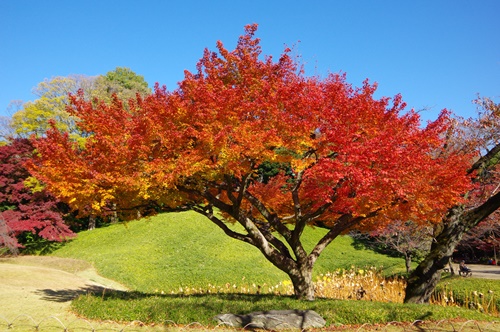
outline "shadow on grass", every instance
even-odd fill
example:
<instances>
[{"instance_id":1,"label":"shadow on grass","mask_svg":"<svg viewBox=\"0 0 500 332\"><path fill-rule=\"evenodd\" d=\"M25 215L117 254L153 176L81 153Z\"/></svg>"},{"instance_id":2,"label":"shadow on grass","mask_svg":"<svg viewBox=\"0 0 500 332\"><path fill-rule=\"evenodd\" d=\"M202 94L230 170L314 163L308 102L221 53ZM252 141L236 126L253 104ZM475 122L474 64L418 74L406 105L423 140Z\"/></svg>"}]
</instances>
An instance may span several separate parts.
<instances>
[{"instance_id":1,"label":"shadow on grass","mask_svg":"<svg viewBox=\"0 0 500 332\"><path fill-rule=\"evenodd\" d=\"M90 294L100 294L108 292L113 292L115 291L102 287L93 285L89 285L86 287L82 287L78 289L64 289L60 290L46 289L40 289L35 291L34 293L40 296L42 300L54 302L58 302L62 303L71 301L81 295Z\"/></svg>"},{"instance_id":2,"label":"shadow on grass","mask_svg":"<svg viewBox=\"0 0 500 332\"><path fill-rule=\"evenodd\" d=\"M292 296L265 294L254 294L232 293L213 293L191 294L170 294L146 293L135 291L121 291L92 285L78 289L64 289L60 290L42 289L35 291L36 294L41 296L43 300L54 302L66 302L71 301L82 295L88 295L94 297L98 297L104 300L139 300L151 298L176 299L196 298L200 299L207 298L216 298L227 301L247 301L251 302L266 301L273 301L278 298L283 299L289 299L291 302L297 300Z\"/></svg>"},{"instance_id":3,"label":"shadow on grass","mask_svg":"<svg viewBox=\"0 0 500 332\"><path fill-rule=\"evenodd\" d=\"M298 301L292 297L263 294L254 294L226 293L215 294L211 293L186 295L180 294L164 294L114 290L97 287L86 287L78 290L52 290L44 289L37 291L44 300L59 302L72 301L72 309L81 316L94 319L120 321L140 321L144 323L162 324L166 322L175 322L175 324L190 324L194 322L198 322L204 325L216 325L217 323L214 317L219 314L231 313L236 314L245 314L258 311L296 309L300 310L312 309L310 301Z\"/></svg>"},{"instance_id":4,"label":"shadow on grass","mask_svg":"<svg viewBox=\"0 0 500 332\"><path fill-rule=\"evenodd\" d=\"M120 321L140 321L144 323L165 324L170 321L179 324L190 324L194 322L198 322L206 326L212 326L218 324L214 318L218 314L232 313L238 315L243 315L258 311L281 310L314 310L327 321L327 325L376 324L384 324L391 322L435 321L460 317L487 321L493 318L473 311L457 308L437 306L350 300L342 300L318 298L314 301L301 301L289 296L266 294L219 293L189 294L170 294L146 293L135 291L122 291L93 286L89 286L76 290L58 290L42 289L37 291L44 300L58 302L72 301L72 309L77 312L80 316L94 319Z\"/></svg>"},{"instance_id":5,"label":"shadow on grass","mask_svg":"<svg viewBox=\"0 0 500 332\"><path fill-rule=\"evenodd\" d=\"M370 250L383 255L396 258L400 258L403 256L396 251L385 247L379 243L372 239L367 236L352 236L353 241L351 245L354 249L359 250Z\"/></svg>"}]
</instances>

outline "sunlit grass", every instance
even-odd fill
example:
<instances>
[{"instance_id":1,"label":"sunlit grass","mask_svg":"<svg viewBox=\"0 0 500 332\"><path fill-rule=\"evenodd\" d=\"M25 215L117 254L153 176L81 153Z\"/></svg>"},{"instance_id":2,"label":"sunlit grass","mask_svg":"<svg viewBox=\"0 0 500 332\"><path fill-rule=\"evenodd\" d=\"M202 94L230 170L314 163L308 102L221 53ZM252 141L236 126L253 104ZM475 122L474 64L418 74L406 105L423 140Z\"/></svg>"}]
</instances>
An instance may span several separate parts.
<instances>
[{"instance_id":1,"label":"sunlit grass","mask_svg":"<svg viewBox=\"0 0 500 332\"><path fill-rule=\"evenodd\" d=\"M209 325L214 323L212 319L217 314L230 312L240 314L261 310L284 309L313 309L327 319L329 325L344 324L380 323L395 321L436 320L460 317L464 319L489 320L498 318L484 313L494 313L488 303L481 303L483 310L469 306L456 307L475 300L473 291L486 296L489 288L497 295L500 291L499 283L489 285L487 290L479 282L472 284L472 279L445 280L454 291L455 304L451 307L435 305L427 306L402 304L406 282L404 278L395 276L404 275L404 260L379 254L359 246L348 236L340 236L325 250L316 263L313 274L317 300L313 302L294 300L293 289L288 276L268 262L256 248L228 237L219 229L204 218L192 212L162 214L155 217L80 233L78 238L55 252L55 256L84 259L93 264L102 276L115 280L127 286L131 292L108 292L101 294L89 294L74 301L73 307L81 316L103 320L126 321L140 320L146 322L162 324L169 320L179 324L188 324L194 321ZM309 251L326 232L322 228L307 228L303 237L305 248ZM456 291L468 289L469 296ZM435 303L442 301L436 297Z\"/></svg>"},{"instance_id":2,"label":"sunlit grass","mask_svg":"<svg viewBox=\"0 0 500 332\"><path fill-rule=\"evenodd\" d=\"M500 298L496 295L500 293L500 283L496 281L491 280L457 277L448 277L441 282L436 289L431 299L431 303L444 306L455 306L477 311L499 317L498 309Z\"/></svg>"},{"instance_id":3,"label":"sunlit grass","mask_svg":"<svg viewBox=\"0 0 500 332\"><path fill-rule=\"evenodd\" d=\"M351 300L343 300L319 298L314 301L301 301L289 296L282 296L259 294L222 293L216 294L151 294L145 293L108 291L101 294L91 294L83 295L72 302L72 307L80 316L98 320L109 320L121 322L139 321L149 324L188 324L197 322L205 326L214 326L218 323L213 319L217 315L223 313L245 314L258 311L296 309L301 310L314 310L326 320L328 326L371 323L372 324L385 324L391 322L413 322L417 320L432 321L460 318L465 320L494 321L498 318L477 311L454 307L446 307L431 305L424 305Z\"/></svg>"},{"instance_id":4,"label":"sunlit grass","mask_svg":"<svg viewBox=\"0 0 500 332\"><path fill-rule=\"evenodd\" d=\"M197 322L206 326L212 326L216 324L213 317L221 313L243 314L255 311L278 310L287 309L314 310L327 320L327 325L332 326L346 324L385 324L391 322L435 321L459 318L467 320L494 321L498 319L491 311L481 310L476 307L460 307L456 304L452 306L403 304L404 290L407 282L402 278L386 278L375 268L362 269L354 268L348 270L340 269L334 272L317 275L315 286L317 299L313 302L296 300L292 295L293 289L290 281L284 280L274 285L262 284L247 284L243 278L240 283L226 283L221 285L209 284L204 287L183 287L169 293L157 288L153 293L107 291L100 294L88 294L80 297L73 302L73 307L79 315L98 320L130 321L137 320L149 324L186 324Z\"/></svg>"},{"instance_id":5,"label":"sunlit grass","mask_svg":"<svg viewBox=\"0 0 500 332\"><path fill-rule=\"evenodd\" d=\"M267 261L259 250L250 245L230 238L206 218L193 212L163 214L150 218L79 233L77 238L52 254L61 257L83 259L91 262L102 276L118 281L131 289L143 292L153 292L157 289L162 290L166 293L176 292L181 288L205 288L209 284L223 286L227 284L242 284L242 280L249 285L275 285L288 279L287 275ZM347 236L340 236L329 245L316 262L313 272L315 277L339 269L350 269L353 262L360 266L377 266L386 275L404 272L404 259L385 256L355 245L354 240ZM306 228L303 237L304 246L310 251L327 230L319 228ZM230 227L239 228L235 225Z\"/></svg>"}]
</instances>

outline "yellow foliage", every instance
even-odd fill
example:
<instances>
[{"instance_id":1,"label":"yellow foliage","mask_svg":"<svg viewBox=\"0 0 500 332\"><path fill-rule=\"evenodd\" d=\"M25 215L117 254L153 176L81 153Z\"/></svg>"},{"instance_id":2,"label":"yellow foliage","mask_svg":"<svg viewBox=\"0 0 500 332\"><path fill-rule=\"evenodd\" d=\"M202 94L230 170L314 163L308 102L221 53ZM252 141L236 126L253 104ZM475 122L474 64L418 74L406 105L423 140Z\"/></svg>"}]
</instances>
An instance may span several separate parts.
<instances>
[{"instance_id":1,"label":"yellow foliage","mask_svg":"<svg viewBox=\"0 0 500 332\"><path fill-rule=\"evenodd\" d=\"M34 177L29 177L24 181L24 185L28 188L34 193L43 191L45 189L45 185L43 184Z\"/></svg>"},{"instance_id":2,"label":"yellow foliage","mask_svg":"<svg viewBox=\"0 0 500 332\"><path fill-rule=\"evenodd\" d=\"M101 209L101 205L97 202L93 202L92 205L92 209L95 211L100 211Z\"/></svg>"}]
</instances>

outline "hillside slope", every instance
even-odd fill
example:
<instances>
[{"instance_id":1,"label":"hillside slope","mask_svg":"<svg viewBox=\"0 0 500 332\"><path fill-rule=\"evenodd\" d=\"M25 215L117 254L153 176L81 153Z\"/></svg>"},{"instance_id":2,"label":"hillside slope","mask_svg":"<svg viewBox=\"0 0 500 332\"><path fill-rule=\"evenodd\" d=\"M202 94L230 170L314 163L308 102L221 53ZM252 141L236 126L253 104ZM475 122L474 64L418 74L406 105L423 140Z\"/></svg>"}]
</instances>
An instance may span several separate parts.
<instances>
[{"instance_id":1,"label":"hillside slope","mask_svg":"<svg viewBox=\"0 0 500 332\"><path fill-rule=\"evenodd\" d=\"M258 250L250 245L230 238L204 217L192 212L163 214L153 217L79 233L77 238L52 254L61 257L84 259L92 263L101 275L119 282L132 289L146 292L161 291L167 292L187 286L203 287L208 285L243 284L274 285L289 278L286 275L268 262ZM320 257L315 267L315 274L355 266L363 269L368 266L383 267L387 273L403 272L405 262L401 259L384 256L365 249L355 249L352 238L346 236L337 238ZM308 228L304 235L304 243L310 250L326 231L319 228Z\"/></svg>"}]
</instances>

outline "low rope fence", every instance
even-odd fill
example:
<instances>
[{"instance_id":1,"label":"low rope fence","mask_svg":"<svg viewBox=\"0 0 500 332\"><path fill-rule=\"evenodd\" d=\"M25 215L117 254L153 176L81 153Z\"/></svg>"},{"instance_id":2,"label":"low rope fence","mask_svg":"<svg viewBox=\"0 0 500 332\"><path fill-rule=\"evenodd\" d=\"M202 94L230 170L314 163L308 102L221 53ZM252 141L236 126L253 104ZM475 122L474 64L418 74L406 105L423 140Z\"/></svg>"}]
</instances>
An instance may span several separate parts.
<instances>
[{"instance_id":1,"label":"low rope fence","mask_svg":"<svg viewBox=\"0 0 500 332\"><path fill-rule=\"evenodd\" d=\"M169 331L205 331L228 330L247 330L245 329L236 329L224 324L219 324L215 326L205 326L201 323L195 322L185 325L179 325L172 321L167 321L162 324L152 325L148 325L140 321L133 321L126 324L121 324L110 321L92 321L82 318L78 318L69 322L64 322L59 318L55 316L49 316L37 322L33 317L25 314L21 314L10 320L0 315L0 331L13 332L29 331L52 332L67 332L86 331L97 332L104 331L119 332L136 331L140 332ZM327 331L348 331L352 332L375 331L383 331L387 332L406 331L411 332L415 331L422 332L426 331L433 332L470 332L474 331L487 332L500 332L500 321L488 322L481 322L473 320L463 321L452 320L430 321L422 321L418 320L412 323L404 322L391 322L384 324L376 324L366 323L359 326L331 325L327 327L319 329L310 329L308 330Z\"/></svg>"}]
</instances>

